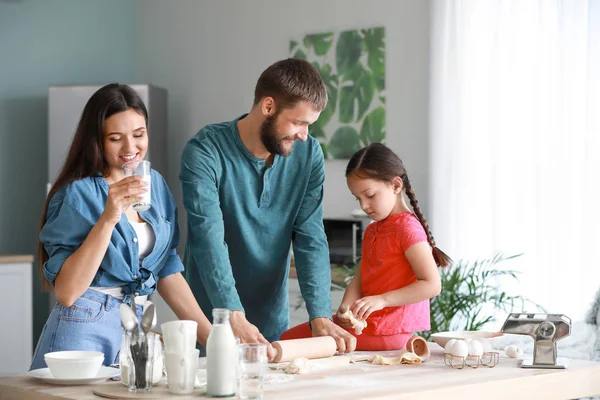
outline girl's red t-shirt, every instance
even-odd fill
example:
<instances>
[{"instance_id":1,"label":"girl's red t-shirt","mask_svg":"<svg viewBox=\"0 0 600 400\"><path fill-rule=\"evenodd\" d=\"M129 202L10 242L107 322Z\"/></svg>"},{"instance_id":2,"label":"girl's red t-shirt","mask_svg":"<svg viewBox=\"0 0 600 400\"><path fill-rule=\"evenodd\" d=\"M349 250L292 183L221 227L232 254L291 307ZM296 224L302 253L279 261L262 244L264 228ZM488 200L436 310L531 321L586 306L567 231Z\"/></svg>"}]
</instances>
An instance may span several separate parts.
<instances>
[{"instance_id":1,"label":"girl's red t-shirt","mask_svg":"<svg viewBox=\"0 0 600 400\"><path fill-rule=\"evenodd\" d=\"M407 286L417 280L413 270L405 255L405 251L413 245L427 240L427 236L419 220L410 211L392 215L381 221L372 223L367 227L363 238L361 268L362 279L361 284L361 297L378 295ZM367 320L368 324L363 333L369 335L389 335L426 330L430 330L430 304L428 299L417 303L394 307L388 307L372 313Z\"/></svg>"}]
</instances>

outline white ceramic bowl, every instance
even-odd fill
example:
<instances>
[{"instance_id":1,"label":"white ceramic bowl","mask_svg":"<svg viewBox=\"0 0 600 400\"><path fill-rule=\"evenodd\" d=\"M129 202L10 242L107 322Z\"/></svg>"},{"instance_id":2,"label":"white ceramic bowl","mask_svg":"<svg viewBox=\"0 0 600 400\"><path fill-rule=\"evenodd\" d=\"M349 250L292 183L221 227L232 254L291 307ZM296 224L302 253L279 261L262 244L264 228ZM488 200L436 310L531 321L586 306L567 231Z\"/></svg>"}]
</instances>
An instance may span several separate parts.
<instances>
[{"instance_id":1,"label":"white ceramic bowl","mask_svg":"<svg viewBox=\"0 0 600 400\"><path fill-rule=\"evenodd\" d=\"M95 351L58 351L44 354L44 359L51 373L55 378L62 379L87 379L96 377L104 360L104 353Z\"/></svg>"},{"instance_id":2,"label":"white ceramic bowl","mask_svg":"<svg viewBox=\"0 0 600 400\"><path fill-rule=\"evenodd\" d=\"M461 339L472 338L470 339L488 338L495 333L494 332L484 331L452 331L450 332L439 332L431 335L431 339L442 347L445 347L446 343L451 339Z\"/></svg>"}]
</instances>

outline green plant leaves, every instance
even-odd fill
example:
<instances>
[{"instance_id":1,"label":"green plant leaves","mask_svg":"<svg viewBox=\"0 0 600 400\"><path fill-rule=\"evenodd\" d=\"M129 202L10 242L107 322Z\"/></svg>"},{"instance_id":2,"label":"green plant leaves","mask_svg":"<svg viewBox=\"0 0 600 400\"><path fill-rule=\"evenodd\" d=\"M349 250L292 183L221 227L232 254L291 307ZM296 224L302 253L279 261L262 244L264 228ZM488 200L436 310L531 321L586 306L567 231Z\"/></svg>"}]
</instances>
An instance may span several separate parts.
<instances>
[{"instance_id":1,"label":"green plant leaves","mask_svg":"<svg viewBox=\"0 0 600 400\"><path fill-rule=\"evenodd\" d=\"M515 258L521 255L505 256L501 253L497 253L492 258L470 262L461 260L448 269L440 269L440 274L442 285L442 292L430 301L431 331L418 333L422 336L429 338L431 332L439 332L461 330L479 330L487 323L495 321L495 315L489 315L489 309L510 312L520 305L520 311L524 308L525 303L533 304L537 309L544 310L541 306L532 302L525 297L508 295L499 289L496 278L513 280L518 282L517 272L497 266L501 262ZM486 313L482 314L485 306Z\"/></svg>"},{"instance_id":2,"label":"green plant leaves","mask_svg":"<svg viewBox=\"0 0 600 400\"><path fill-rule=\"evenodd\" d=\"M372 74L361 66L357 65L346 72L343 77L343 81L340 93L340 108L339 121L345 123L351 122L354 120L360 120L368 109L375 93L375 83Z\"/></svg>"},{"instance_id":3,"label":"green plant leaves","mask_svg":"<svg viewBox=\"0 0 600 400\"><path fill-rule=\"evenodd\" d=\"M367 115L364 120L360 132L360 139L363 145L365 146L371 143L378 142L383 142L385 138L385 111L384 107L378 107Z\"/></svg>"},{"instance_id":4,"label":"green plant leaves","mask_svg":"<svg viewBox=\"0 0 600 400\"><path fill-rule=\"evenodd\" d=\"M319 56L322 56L326 54L330 48L333 42L333 31L328 33L318 34L306 35L303 40L305 48L314 48L315 54Z\"/></svg>"},{"instance_id":5,"label":"green plant leaves","mask_svg":"<svg viewBox=\"0 0 600 400\"><path fill-rule=\"evenodd\" d=\"M328 151L332 154L334 158L350 158L360 147L360 138L357 131L353 128L349 126L343 126L338 128L331 139L328 146Z\"/></svg>"}]
</instances>

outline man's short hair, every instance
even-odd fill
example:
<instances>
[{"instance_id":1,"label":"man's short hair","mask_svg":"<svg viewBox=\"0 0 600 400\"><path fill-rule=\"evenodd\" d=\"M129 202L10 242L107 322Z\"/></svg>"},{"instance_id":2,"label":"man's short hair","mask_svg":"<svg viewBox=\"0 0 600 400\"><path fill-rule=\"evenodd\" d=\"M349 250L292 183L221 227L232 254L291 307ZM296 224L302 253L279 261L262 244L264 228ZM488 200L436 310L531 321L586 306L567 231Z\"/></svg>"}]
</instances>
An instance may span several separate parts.
<instances>
[{"instance_id":1,"label":"man's short hair","mask_svg":"<svg viewBox=\"0 0 600 400\"><path fill-rule=\"evenodd\" d=\"M326 107L327 101L327 92L326 87L317 69L307 61L300 59L289 58L277 62L268 67L261 75L258 80L255 88L254 105L258 104L264 97L273 97L278 108L282 109L294 107L300 101L305 101L313 105L317 111L321 111Z\"/></svg>"}]
</instances>

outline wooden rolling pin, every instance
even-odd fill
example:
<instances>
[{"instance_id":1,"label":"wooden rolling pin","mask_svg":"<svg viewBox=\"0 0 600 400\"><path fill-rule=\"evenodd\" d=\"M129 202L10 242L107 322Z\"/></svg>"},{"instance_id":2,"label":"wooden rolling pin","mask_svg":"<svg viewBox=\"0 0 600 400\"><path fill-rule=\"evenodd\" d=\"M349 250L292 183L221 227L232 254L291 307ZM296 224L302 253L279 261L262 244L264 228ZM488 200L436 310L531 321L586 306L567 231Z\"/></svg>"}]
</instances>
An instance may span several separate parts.
<instances>
[{"instance_id":1,"label":"wooden rolling pin","mask_svg":"<svg viewBox=\"0 0 600 400\"><path fill-rule=\"evenodd\" d=\"M332 356L336 353L337 347L335 340L330 336L324 336L322 337L318 337L299 339L276 341L271 344L276 349L277 354L273 360L274 363L287 362L299 357L303 357L309 359L323 358Z\"/></svg>"}]
</instances>

